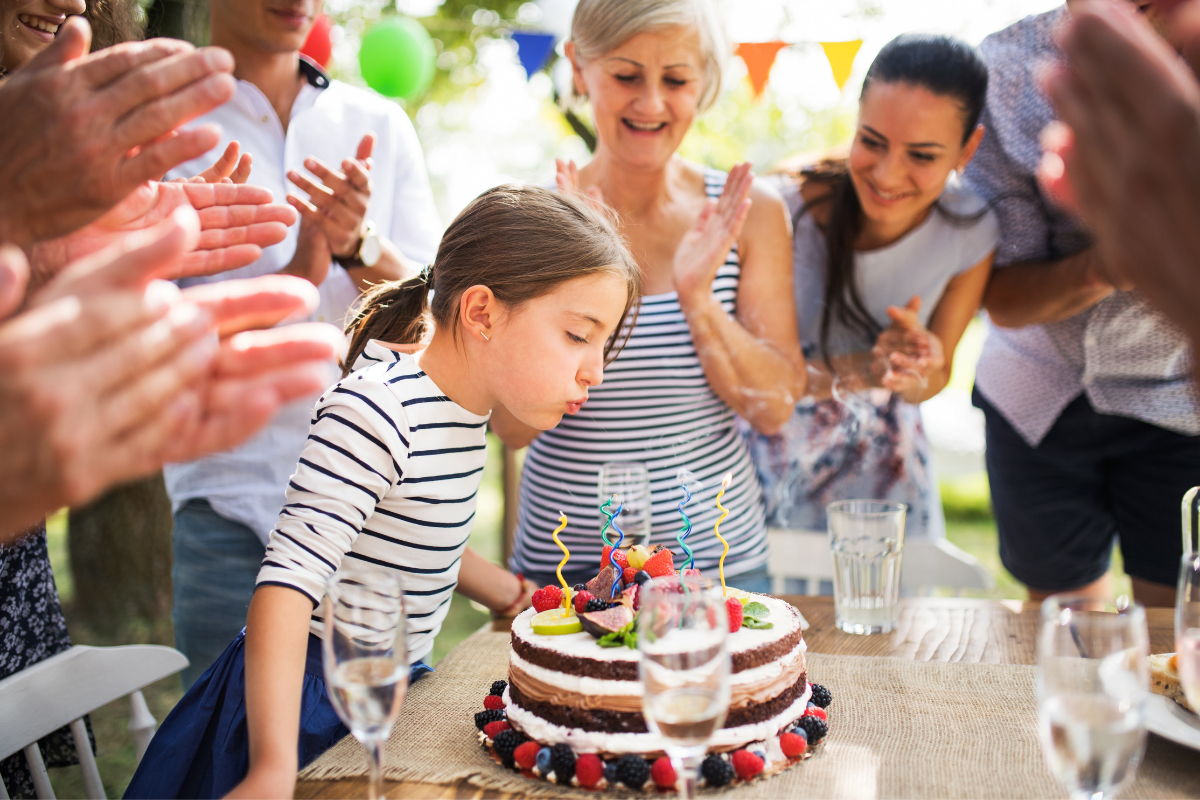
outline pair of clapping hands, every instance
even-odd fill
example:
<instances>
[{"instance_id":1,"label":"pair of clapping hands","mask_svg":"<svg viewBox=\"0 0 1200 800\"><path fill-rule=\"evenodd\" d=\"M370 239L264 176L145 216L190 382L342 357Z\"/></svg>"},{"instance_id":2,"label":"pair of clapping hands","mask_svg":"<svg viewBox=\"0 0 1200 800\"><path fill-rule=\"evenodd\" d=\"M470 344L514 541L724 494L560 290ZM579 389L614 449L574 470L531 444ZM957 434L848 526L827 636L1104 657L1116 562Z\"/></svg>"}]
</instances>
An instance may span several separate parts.
<instances>
[{"instance_id":1,"label":"pair of clapping hands","mask_svg":"<svg viewBox=\"0 0 1200 800\"><path fill-rule=\"evenodd\" d=\"M889 306L887 310L891 323L878 337L872 351L872 373L879 386L891 390L907 402L919 403L929 385L931 373L941 370L946 365L941 339L921 323L919 315L921 304L920 296L914 296L905 307Z\"/></svg>"},{"instance_id":2,"label":"pair of clapping hands","mask_svg":"<svg viewBox=\"0 0 1200 800\"><path fill-rule=\"evenodd\" d=\"M0 133L7 157L0 170L0 238L23 246L0 249L0 452L0 542L58 506L87 502L109 486L152 472L166 462L190 459L236 445L260 429L283 404L322 389L329 361L344 348L344 338L332 325L304 324L264 330L285 319L310 314L319 299L311 282L279 275L179 289L165 279L218 272L254 262L263 247L281 241L297 213L258 187L238 185L249 163L236 157L206 177L219 182L158 183L151 178L216 146L218 133L208 125L182 131L179 126L229 99L233 94L232 59L225 51L166 40L121 45L87 56L91 33L82 19L70 18L53 44L0 86L0 115L25 121Z\"/></svg>"}]
</instances>

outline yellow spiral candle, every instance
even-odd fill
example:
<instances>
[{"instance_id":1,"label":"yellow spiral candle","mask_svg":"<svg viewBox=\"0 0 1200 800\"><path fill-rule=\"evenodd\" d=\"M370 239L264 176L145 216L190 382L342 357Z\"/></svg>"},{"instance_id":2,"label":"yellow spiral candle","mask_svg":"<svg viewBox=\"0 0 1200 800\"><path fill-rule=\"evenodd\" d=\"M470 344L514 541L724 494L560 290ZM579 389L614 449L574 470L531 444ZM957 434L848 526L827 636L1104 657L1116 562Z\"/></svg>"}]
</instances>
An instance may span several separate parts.
<instances>
[{"instance_id":1,"label":"yellow spiral candle","mask_svg":"<svg viewBox=\"0 0 1200 800\"><path fill-rule=\"evenodd\" d=\"M558 534L568 525L568 518L564 513L560 511L560 524L552 533L553 540L563 552L564 556L558 565L557 570L557 576L563 589L563 600L568 616L573 612L573 605L571 601L571 590L564 578L562 572L563 567L568 561L570 556L568 548L559 539Z\"/></svg>"},{"instance_id":2,"label":"yellow spiral candle","mask_svg":"<svg viewBox=\"0 0 1200 800\"><path fill-rule=\"evenodd\" d=\"M720 525L728 515L729 511L721 505L721 499L724 493L729 486L732 480L732 473L727 473L722 482L722 486L717 495L716 500L716 506L722 512L715 524L714 529L714 533L724 546L724 550L719 562L719 574L721 582L723 597L726 593L725 577L723 567L725 559L729 551L729 544L721 535L719 531Z\"/></svg>"}]
</instances>

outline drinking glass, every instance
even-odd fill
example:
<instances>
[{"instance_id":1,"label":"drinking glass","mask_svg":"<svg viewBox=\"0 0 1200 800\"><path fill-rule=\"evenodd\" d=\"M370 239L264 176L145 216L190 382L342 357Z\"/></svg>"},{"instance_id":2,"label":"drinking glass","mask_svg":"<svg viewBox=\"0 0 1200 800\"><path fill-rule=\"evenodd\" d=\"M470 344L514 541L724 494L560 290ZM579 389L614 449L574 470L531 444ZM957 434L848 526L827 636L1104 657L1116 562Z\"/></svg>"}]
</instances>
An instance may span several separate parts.
<instances>
[{"instance_id":1,"label":"drinking glass","mask_svg":"<svg viewBox=\"0 0 1200 800\"><path fill-rule=\"evenodd\" d=\"M907 505L900 503L866 500L846 500L829 504L826 510L834 570L833 580L837 628L848 633L857 634L889 633L896 628Z\"/></svg>"},{"instance_id":2,"label":"drinking glass","mask_svg":"<svg viewBox=\"0 0 1200 800\"><path fill-rule=\"evenodd\" d=\"M1190 552L1182 557L1177 592L1175 627L1176 663L1185 695L1191 708L1200 712L1200 553Z\"/></svg>"},{"instance_id":3,"label":"drinking glass","mask_svg":"<svg viewBox=\"0 0 1200 800\"><path fill-rule=\"evenodd\" d=\"M623 507L615 522L626 535L622 547L648 544L651 530L651 511L649 477L648 468L644 462L609 462L602 465L599 477L598 496L600 503L614 497L610 510L615 511L618 506Z\"/></svg>"},{"instance_id":4,"label":"drinking glass","mask_svg":"<svg viewBox=\"0 0 1200 800\"><path fill-rule=\"evenodd\" d=\"M638 620L638 648L641 654L639 671L643 692L643 710L648 728L663 738L666 752L679 778L679 796L684 800L694 797L699 770L710 737L723 726L731 697L731 659L727 648L728 624L724 598L708 579L671 575L647 581L641 588Z\"/></svg>"},{"instance_id":5,"label":"drinking glass","mask_svg":"<svg viewBox=\"0 0 1200 800\"><path fill-rule=\"evenodd\" d=\"M1073 798L1099 800L1112 797L1135 776L1146 742L1146 708L1149 696L1148 637L1144 607L1137 603L1127 604L1124 598L1116 605L1078 596L1054 595L1043 601L1038 644L1038 671L1039 729L1045 762Z\"/></svg>"},{"instance_id":6,"label":"drinking glass","mask_svg":"<svg viewBox=\"0 0 1200 800\"><path fill-rule=\"evenodd\" d=\"M383 798L383 762L384 746L406 695L409 675L406 642L406 622L400 582L393 573L364 568L337 572L328 582L324 618L323 664L330 697L339 716L352 733L365 747L369 756L369 799Z\"/></svg>"}]
</instances>

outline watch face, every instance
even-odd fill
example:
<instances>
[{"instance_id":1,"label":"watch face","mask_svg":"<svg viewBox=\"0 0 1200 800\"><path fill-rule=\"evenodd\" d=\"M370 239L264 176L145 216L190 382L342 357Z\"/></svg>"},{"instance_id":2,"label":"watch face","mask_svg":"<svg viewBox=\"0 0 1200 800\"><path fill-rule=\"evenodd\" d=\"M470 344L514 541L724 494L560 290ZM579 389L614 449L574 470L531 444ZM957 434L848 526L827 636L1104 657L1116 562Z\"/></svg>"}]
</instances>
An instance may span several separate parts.
<instances>
[{"instance_id":1,"label":"watch face","mask_svg":"<svg viewBox=\"0 0 1200 800\"><path fill-rule=\"evenodd\" d=\"M373 234L368 234L364 239L360 251L360 258L365 266L372 267L378 262L382 254L382 250L379 238Z\"/></svg>"}]
</instances>

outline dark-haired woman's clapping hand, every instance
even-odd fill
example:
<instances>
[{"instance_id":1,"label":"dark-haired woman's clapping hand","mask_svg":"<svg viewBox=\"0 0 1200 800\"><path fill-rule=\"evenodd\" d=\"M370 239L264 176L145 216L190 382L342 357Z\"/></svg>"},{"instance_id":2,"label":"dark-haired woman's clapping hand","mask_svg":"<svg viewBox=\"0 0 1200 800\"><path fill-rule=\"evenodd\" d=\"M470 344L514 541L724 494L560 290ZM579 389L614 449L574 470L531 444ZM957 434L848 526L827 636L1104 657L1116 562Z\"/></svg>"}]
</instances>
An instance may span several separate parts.
<instances>
[{"instance_id":1,"label":"dark-haired woman's clapping hand","mask_svg":"<svg viewBox=\"0 0 1200 800\"><path fill-rule=\"evenodd\" d=\"M879 376L879 384L899 395L907 402L918 404L945 386L946 361L941 339L922 324L919 315L921 302L919 297L913 297L905 307L890 306L887 312L893 323L880 334L874 347L875 371Z\"/></svg>"}]
</instances>

